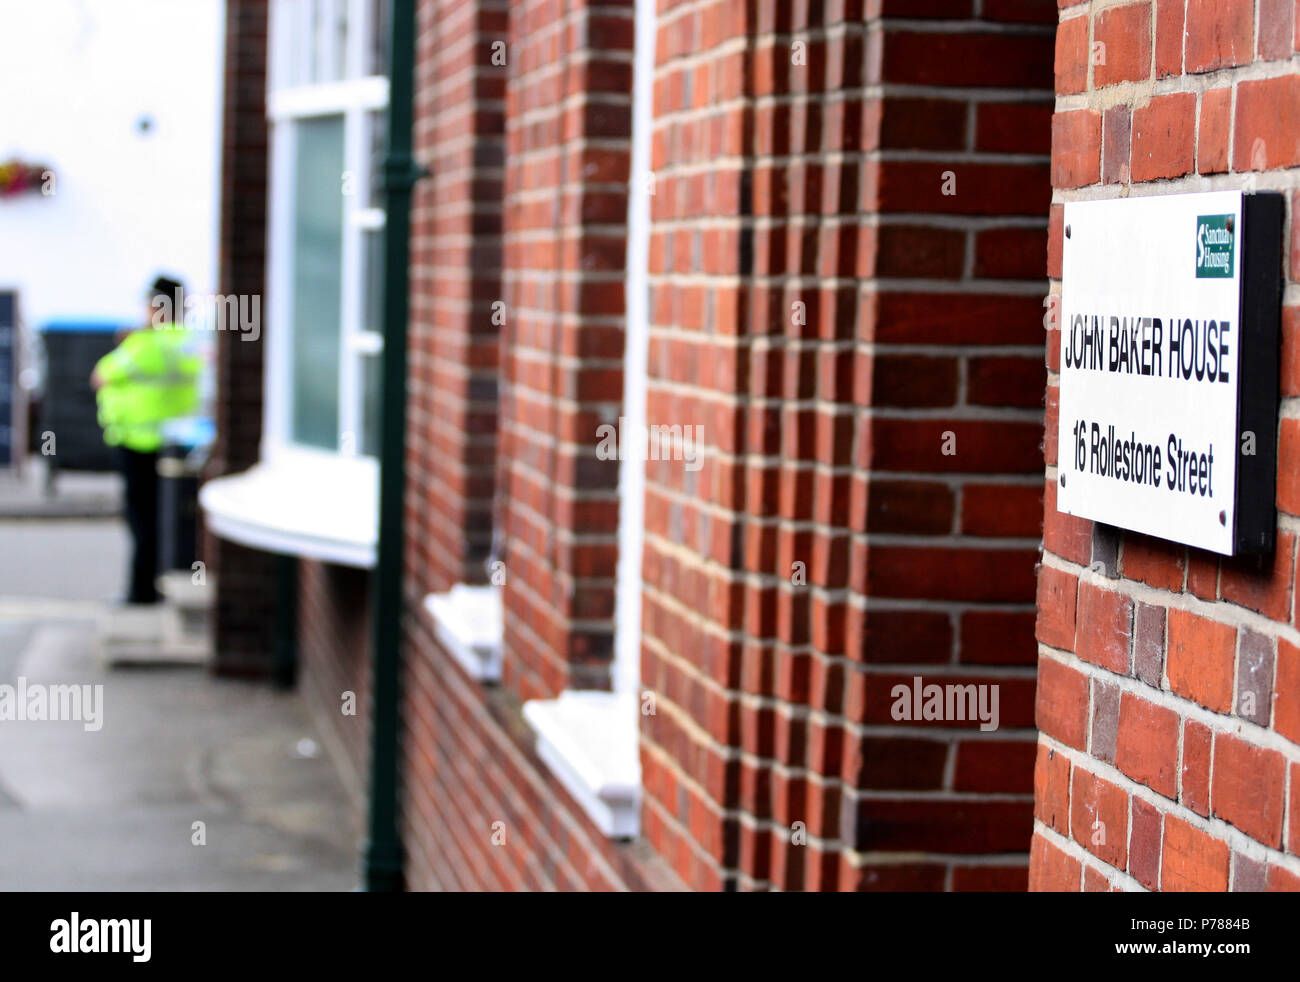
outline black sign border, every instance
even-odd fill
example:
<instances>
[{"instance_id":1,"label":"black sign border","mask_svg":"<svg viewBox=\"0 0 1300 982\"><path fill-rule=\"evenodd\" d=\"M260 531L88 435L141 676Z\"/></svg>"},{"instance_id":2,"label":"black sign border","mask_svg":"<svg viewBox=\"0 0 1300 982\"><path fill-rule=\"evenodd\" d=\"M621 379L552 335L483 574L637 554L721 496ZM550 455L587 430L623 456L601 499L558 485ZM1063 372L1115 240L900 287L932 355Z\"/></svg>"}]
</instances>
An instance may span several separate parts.
<instances>
[{"instance_id":1,"label":"black sign border","mask_svg":"<svg viewBox=\"0 0 1300 982\"><path fill-rule=\"evenodd\" d=\"M1279 404L1279 327L1282 292L1282 252L1284 201L1281 192L1243 193L1241 249L1242 254L1237 405L1237 459L1233 537L1234 555L1270 553L1275 549L1278 408ZM1241 437L1248 432L1255 434L1254 454L1242 454Z\"/></svg>"}]
</instances>

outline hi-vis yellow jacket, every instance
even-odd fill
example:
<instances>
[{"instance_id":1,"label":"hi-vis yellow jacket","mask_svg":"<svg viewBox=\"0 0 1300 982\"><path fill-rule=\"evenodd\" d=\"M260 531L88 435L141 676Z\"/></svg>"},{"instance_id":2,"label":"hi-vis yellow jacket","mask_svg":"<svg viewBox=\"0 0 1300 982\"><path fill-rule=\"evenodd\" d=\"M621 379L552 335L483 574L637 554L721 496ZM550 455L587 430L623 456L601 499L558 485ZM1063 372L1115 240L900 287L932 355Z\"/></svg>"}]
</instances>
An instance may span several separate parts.
<instances>
[{"instance_id":1,"label":"hi-vis yellow jacket","mask_svg":"<svg viewBox=\"0 0 1300 982\"><path fill-rule=\"evenodd\" d=\"M162 424L167 420L188 415L197 408L199 399L198 382L201 370L201 360L189 344L188 332L178 324L163 324L152 329L146 328L133 331L112 351L101 359L96 366L103 383L97 394L98 417L106 443L145 453L158 451L162 444Z\"/></svg>"}]
</instances>

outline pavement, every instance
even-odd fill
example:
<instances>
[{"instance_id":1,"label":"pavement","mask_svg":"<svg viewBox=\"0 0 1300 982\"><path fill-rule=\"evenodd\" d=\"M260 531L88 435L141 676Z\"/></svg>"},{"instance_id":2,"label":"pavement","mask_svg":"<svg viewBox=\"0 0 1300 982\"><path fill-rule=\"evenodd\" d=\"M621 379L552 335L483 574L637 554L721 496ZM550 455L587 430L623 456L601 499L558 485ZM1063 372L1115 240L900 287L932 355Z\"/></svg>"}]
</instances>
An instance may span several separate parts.
<instances>
[{"instance_id":1,"label":"pavement","mask_svg":"<svg viewBox=\"0 0 1300 982\"><path fill-rule=\"evenodd\" d=\"M122 522L116 518L17 517L0 502L0 890L149 891L339 891L357 888L360 831L335 767L299 696L255 683L214 678L203 666L159 657L123 665L110 660L112 626L121 616L109 602L122 592L128 541ZM6 691L79 684L86 699L80 719L49 720L11 719L3 710Z\"/></svg>"},{"instance_id":2,"label":"pavement","mask_svg":"<svg viewBox=\"0 0 1300 982\"><path fill-rule=\"evenodd\" d=\"M56 471L52 482L49 478L46 458L36 455L27 458L21 474L10 470L0 470L0 516L9 517L110 519L120 514L123 490L122 479L117 473Z\"/></svg>"}]
</instances>

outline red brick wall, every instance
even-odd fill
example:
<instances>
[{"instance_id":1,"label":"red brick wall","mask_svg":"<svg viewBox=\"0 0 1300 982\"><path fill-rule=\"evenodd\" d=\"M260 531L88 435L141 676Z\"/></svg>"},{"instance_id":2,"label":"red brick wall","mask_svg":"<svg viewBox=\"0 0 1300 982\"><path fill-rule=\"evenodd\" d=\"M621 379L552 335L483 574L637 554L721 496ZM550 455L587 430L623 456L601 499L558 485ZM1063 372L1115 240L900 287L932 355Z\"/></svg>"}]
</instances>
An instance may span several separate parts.
<instances>
[{"instance_id":1,"label":"red brick wall","mask_svg":"<svg viewBox=\"0 0 1300 982\"><path fill-rule=\"evenodd\" d=\"M412 888L1021 888L1032 808L1033 570L1040 512L1041 252L1045 247L1050 29L1038 4L939 4L924 10L834 3L811 14L730 2L661 4L655 91L650 423L704 426L705 468L696 473L671 460L647 467L643 677L657 710L643 720L644 837L616 845L599 834L536 758L518 703L574 686L606 685L612 645L618 462L596 459L596 429L621 413L623 328L632 36L632 5L511 4L506 26L499 5L427 1L420 6L419 145L442 162L421 190L413 235L411 428L405 685L403 834ZM338 716L338 692L352 687L365 706L363 591L325 566L303 564L301 622L305 686L363 774L365 734ZM420 598L474 573L483 555L484 501L500 494L492 516L505 544L505 676L500 689L471 683L435 641ZM891 685L912 676L1000 685L1002 731L899 725L888 716ZM498 333L501 392L495 481L486 469ZM508 38L504 108L492 43ZM506 324L492 325L490 292L499 276ZM807 43L806 65L790 63L794 42ZM864 99L863 87L884 82L890 95ZM946 170L955 173L956 195L941 194Z\"/></svg>"},{"instance_id":2,"label":"red brick wall","mask_svg":"<svg viewBox=\"0 0 1300 982\"><path fill-rule=\"evenodd\" d=\"M752 15L740 4L659 4L651 159L655 180L651 206L648 424L702 426L703 468L692 473L679 461L647 462L641 679L655 697L655 712L642 720L643 833L656 851L671 858L679 876L695 890L724 887L725 872L766 844L767 831L722 813L744 811L761 821L769 817L755 790L772 795L770 777L759 790L757 769L742 762L740 729L763 738L771 755L772 712L765 708L742 718L732 691L741 688L745 645L728 635L745 627L747 600L741 573L746 474L730 457L742 447L747 364L737 336L746 334L742 252L756 248L744 218L751 181L744 160L753 128L748 71L753 52L745 37ZM750 644L751 663L767 654Z\"/></svg>"},{"instance_id":3,"label":"red brick wall","mask_svg":"<svg viewBox=\"0 0 1300 982\"><path fill-rule=\"evenodd\" d=\"M267 224L268 129L265 112L267 26L267 0L232 0L227 5L222 128L221 207L219 241L219 290L227 296L262 297L264 289ZM209 535L204 540L203 557L216 585L214 620L215 670L224 674L265 675L270 668L275 618L275 559L270 554L244 548ZM217 397L215 411L217 438L204 476L215 477L244 470L256 462L261 437L265 335L255 343L234 332L224 331L216 334Z\"/></svg>"},{"instance_id":4,"label":"red brick wall","mask_svg":"<svg viewBox=\"0 0 1300 982\"><path fill-rule=\"evenodd\" d=\"M533 751L534 735L520 717L518 701L508 690L472 682L434 639L430 618L421 610L409 614L406 635L408 647L405 683L403 836L408 890L677 890L683 888L666 864L644 841L614 842L605 837L578 808Z\"/></svg>"},{"instance_id":5,"label":"red brick wall","mask_svg":"<svg viewBox=\"0 0 1300 982\"><path fill-rule=\"evenodd\" d=\"M621 410L633 20L631 2L558 4L550 0L530 0L510 4L506 137L504 301L506 314L501 433L505 583L505 684L522 699L556 695L566 687L607 688L613 644L614 571L616 562L618 460L598 460L596 432L601 423L616 423Z\"/></svg>"},{"instance_id":6,"label":"red brick wall","mask_svg":"<svg viewBox=\"0 0 1300 982\"><path fill-rule=\"evenodd\" d=\"M1023 889L1032 809L1033 593L1040 510L1042 307L1053 6L1010 4L935 3L744 4L661 2L655 92L650 423L702 425L707 462L694 476L676 462L649 465L642 678L657 700L642 729L646 837L693 888L796 889ZM891 686L914 677L1000 686L1001 731L899 724L889 717ZM863 97L863 86L888 83L887 97ZM956 195L943 194L946 171L955 175ZM954 436L956 455L942 453L946 433Z\"/></svg>"},{"instance_id":7,"label":"red brick wall","mask_svg":"<svg viewBox=\"0 0 1300 982\"><path fill-rule=\"evenodd\" d=\"M624 9L579 8L565 16L553 4L508 5L498 0L427 0L419 5L417 144L433 176L419 184L413 230L407 577L404 667L402 832L409 889L674 889L681 885L643 842L611 843L595 828L537 758L519 707L523 699L558 693L570 678L569 658L596 669L573 677L603 682L611 633L617 462L595 464L595 427L621 400L622 312L631 22ZM494 519L506 545L507 677L501 688L473 682L439 645L420 600L459 581L481 582ZM497 377L503 376L503 438L496 456ZM502 507L491 507L495 476L503 481ZM505 301L505 325L492 322L497 301ZM498 364L497 337L504 337L508 356ZM595 92L589 104L582 98L586 78ZM511 151L508 182L503 149L508 138Z\"/></svg>"},{"instance_id":8,"label":"red brick wall","mask_svg":"<svg viewBox=\"0 0 1300 982\"><path fill-rule=\"evenodd\" d=\"M297 647L301 690L316 722L322 726L332 756L340 766L345 785L356 808L363 811L369 793L371 693L371 634L370 603L372 574L368 571L307 560L298 561ZM354 693L355 715L344 715L345 693Z\"/></svg>"},{"instance_id":9,"label":"red brick wall","mask_svg":"<svg viewBox=\"0 0 1300 982\"><path fill-rule=\"evenodd\" d=\"M1277 550L1271 557L1232 559L1057 514L1054 505L1060 331L1049 334L1045 553L1039 576L1039 743L1035 773L1036 817L1030 871L1031 890L1300 890L1300 648L1294 604L1295 516L1300 513L1296 422L1283 419L1279 441ZM1060 294L1062 201L1120 195L1134 185L1156 181L1167 192L1204 190L1200 175L1217 175L1214 188L1292 188L1300 154L1300 85L1290 58L1299 41L1294 3L1143 0L1094 12L1092 4L1062 2L1056 50L1057 112L1053 120L1052 176L1055 189L1048 272ZM1299 393L1295 306L1284 310L1282 412ZM1285 264L1289 295L1300 275L1294 243ZM1105 64L1090 64L1094 44L1103 44Z\"/></svg>"},{"instance_id":10,"label":"red brick wall","mask_svg":"<svg viewBox=\"0 0 1300 982\"><path fill-rule=\"evenodd\" d=\"M408 472L413 492L407 511L407 560L409 573L424 593L445 591L458 582L484 582L491 543L497 421L499 312L492 307L502 299L501 258L505 64L493 65L492 56L506 41L506 3L502 0L470 1L419 3L419 48L417 52L415 153L430 175L416 185L412 212L409 339Z\"/></svg>"}]
</instances>

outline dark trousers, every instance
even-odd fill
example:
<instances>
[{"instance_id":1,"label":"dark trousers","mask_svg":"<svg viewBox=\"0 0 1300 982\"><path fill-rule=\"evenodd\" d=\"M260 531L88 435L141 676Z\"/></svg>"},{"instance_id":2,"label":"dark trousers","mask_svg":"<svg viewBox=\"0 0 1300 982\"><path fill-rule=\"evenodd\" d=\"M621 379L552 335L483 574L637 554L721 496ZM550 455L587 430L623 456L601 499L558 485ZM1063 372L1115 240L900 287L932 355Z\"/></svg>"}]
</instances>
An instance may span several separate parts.
<instances>
[{"instance_id":1,"label":"dark trousers","mask_svg":"<svg viewBox=\"0 0 1300 982\"><path fill-rule=\"evenodd\" d=\"M155 586L158 569L159 538L157 452L143 453L121 448L122 468L125 480L126 515L133 542L128 603L137 604L156 603L160 598Z\"/></svg>"}]
</instances>

